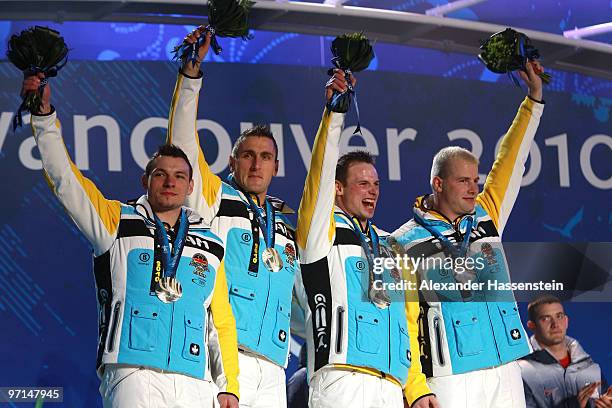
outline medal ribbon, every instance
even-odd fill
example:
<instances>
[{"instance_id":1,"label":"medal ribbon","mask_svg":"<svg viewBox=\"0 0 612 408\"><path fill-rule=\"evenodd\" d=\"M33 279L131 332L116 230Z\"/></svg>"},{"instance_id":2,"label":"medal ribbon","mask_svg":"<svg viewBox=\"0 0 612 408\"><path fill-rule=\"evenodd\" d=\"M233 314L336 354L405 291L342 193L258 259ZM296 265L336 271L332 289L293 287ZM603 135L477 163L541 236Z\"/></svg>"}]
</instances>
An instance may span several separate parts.
<instances>
[{"instance_id":1,"label":"medal ribbon","mask_svg":"<svg viewBox=\"0 0 612 408\"><path fill-rule=\"evenodd\" d=\"M361 228L360 223L356 222L353 218L349 218L359 238L361 246L365 252L368 263L368 297L378 308L385 308L389 306L390 300L385 290L376 289L376 282L379 282L382 287L383 280L382 276L377 276L374 272L374 257L380 257L379 238L369 219L366 225L366 231L368 231L371 244L371 249L367 237L363 232Z\"/></svg>"},{"instance_id":2,"label":"medal ribbon","mask_svg":"<svg viewBox=\"0 0 612 408\"><path fill-rule=\"evenodd\" d=\"M469 246L469 239L472 229L474 221L473 217L468 217L468 223L461 246L459 248L454 244L447 238L439 232L433 228L427 225L421 217L415 213L414 216L415 221L424 228L444 245L445 248L450 251L451 255L456 258L461 257L465 257Z\"/></svg>"},{"instance_id":3,"label":"medal ribbon","mask_svg":"<svg viewBox=\"0 0 612 408\"><path fill-rule=\"evenodd\" d=\"M270 202L265 198L265 206L266 216L262 216L262 210L253 200L250 194L244 191L236 182L232 174L230 174L227 179L230 184L236 189L242 192L247 199L251 210L254 215L255 220L252 220L252 234L253 242L252 253L250 258L249 271L252 274L257 274L259 257L258 251L259 245L259 229L261 228L267 248L274 248L275 242L275 234L274 230L275 222L275 212Z\"/></svg>"},{"instance_id":4,"label":"medal ribbon","mask_svg":"<svg viewBox=\"0 0 612 408\"><path fill-rule=\"evenodd\" d=\"M175 278L180 258L182 254L188 231L188 220L185 211L181 209L180 222L174 243L173 249L171 251L167 232L162 221L154 213L155 225L156 223L155 237L156 241L161 247L162 258L163 276L164 278L168 277Z\"/></svg>"},{"instance_id":5,"label":"medal ribbon","mask_svg":"<svg viewBox=\"0 0 612 408\"><path fill-rule=\"evenodd\" d=\"M441 242L444 247L449 251L454 258L464 258L467 253L469 245L469 240L474 222L474 218L470 216L468 219L468 223L461 246L459 247L453 244L451 241L436 230L427 225L423 219L415 213L414 216L415 221ZM466 290L460 290L460 294L464 301L469 301L472 296L472 291ZM453 271L453 275L455 275L455 271Z\"/></svg>"},{"instance_id":6,"label":"medal ribbon","mask_svg":"<svg viewBox=\"0 0 612 408\"><path fill-rule=\"evenodd\" d=\"M357 125L355 130L353 134L361 133L360 120L360 114L357 99L357 95L355 90L350 80L350 77L352 73L350 69L343 69L345 75L347 86L347 92L341 93L335 91L333 96L329 103L332 111L338 111L338 107L341 105L344 98L348 98L348 103L350 103L350 99L352 98L354 102L356 112L357 120ZM339 59L334 58L332 61L337 68L342 69L339 65Z\"/></svg>"},{"instance_id":7,"label":"medal ribbon","mask_svg":"<svg viewBox=\"0 0 612 408\"><path fill-rule=\"evenodd\" d=\"M354 219L347 217L351 222L354 228L357 233L362 247L366 255L368 262L370 270L372 270L374 265L374 258L379 256L379 238L373 227L368 219L366 226L366 231L369 231L370 239L372 244L370 249L367 237L362 231L360 224L354 221Z\"/></svg>"}]
</instances>

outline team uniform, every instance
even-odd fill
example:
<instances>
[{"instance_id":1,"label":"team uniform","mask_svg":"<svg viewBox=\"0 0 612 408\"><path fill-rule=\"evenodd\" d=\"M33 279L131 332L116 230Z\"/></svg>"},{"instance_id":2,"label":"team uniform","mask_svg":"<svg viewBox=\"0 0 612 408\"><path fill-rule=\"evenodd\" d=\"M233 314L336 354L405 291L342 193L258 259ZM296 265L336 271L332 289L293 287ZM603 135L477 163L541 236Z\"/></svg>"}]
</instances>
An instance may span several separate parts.
<instances>
[{"instance_id":1,"label":"team uniform","mask_svg":"<svg viewBox=\"0 0 612 408\"><path fill-rule=\"evenodd\" d=\"M365 230L347 214L334 205L335 195L335 174L339 153L339 141L345 114L333 113L326 109L313 147L312 158L299 211L297 235L306 300L302 299L306 322L307 364L310 387L309 406L314 407L403 407L403 389L408 377L411 364L411 348L416 347L416 318L418 314L418 303L404 302L404 294L388 293L393 300L387 308L378 308L368 297L369 254L365 250L375 252L378 245L384 244L385 234L369 223ZM386 270L382 272L382 281L389 282L402 278ZM429 392L425 387L415 388L414 393L423 395ZM412 369L419 369L417 363Z\"/></svg>"},{"instance_id":2,"label":"team uniform","mask_svg":"<svg viewBox=\"0 0 612 408\"><path fill-rule=\"evenodd\" d=\"M510 280L507 264L501 243L501 236L518 194L528 155L544 106L527 97L521 105L512 125L504 137L492 169L487 178L482 192L478 195L474 212L452 220L427 207L427 197L418 197L414 207L414 218L395 231L390 238L397 250L414 259L443 260L452 257L444 241L464 245L466 258L473 259L471 270L458 272L436 263L417 266L420 288L423 281L441 283L465 283L469 281L486 283L482 291L462 288L421 293L420 337L421 359L428 384L437 397L442 407L521 407L525 404L518 365L515 360L529 353L530 349L512 292L486 291L488 279L507 284Z\"/></svg>"},{"instance_id":3,"label":"team uniform","mask_svg":"<svg viewBox=\"0 0 612 408\"><path fill-rule=\"evenodd\" d=\"M62 139L60 125L53 113L43 116L32 115L33 132L40 151L46 177L53 191L78 227L93 247L94 267L99 315L99 340L97 358L98 374L102 380L100 389L105 407L212 406L215 396L209 365L211 348L218 357L221 372L228 384L225 391L238 396L238 369L235 322L228 299L226 279L222 260L224 255L223 243L195 211L183 206L177 224L184 233L182 252L177 258L176 278L182 285L182 296L177 301L165 303L156 294L156 286L164 273L162 248L156 237L156 218L145 195L130 205L106 199L91 181L84 177L69 158ZM206 342L206 332L214 333L214 342ZM174 235L170 231L168 246L175 245Z\"/></svg>"},{"instance_id":4,"label":"team uniform","mask_svg":"<svg viewBox=\"0 0 612 408\"><path fill-rule=\"evenodd\" d=\"M526 397L526 407L531 408L551 408L560 407L575 408L579 407L577 396L582 388L591 383L602 381L602 374L600 366L592 360L590 356L582 347L577 340L567 336L565 340L569 353L570 361L566 367L562 366L559 361L538 343L534 336L529 340L535 352L519 360ZM596 396L607 390L607 385L603 384L597 389ZM590 400L586 407L594 407L594 403Z\"/></svg>"},{"instance_id":5,"label":"team uniform","mask_svg":"<svg viewBox=\"0 0 612 408\"><path fill-rule=\"evenodd\" d=\"M202 80L179 74L170 111L169 132L168 141L180 147L187 155L194 168L194 191L188 198L187 203L212 223L212 231L219 235L226 245L225 261L230 301L236 320L239 350L241 396L240 405L246 407L286 407L285 375L284 370L288 361L290 338L290 324L294 281L299 272L295 242L295 232L287 216L294 212L285 203L278 199L268 196L265 203L258 203L256 198L244 193L231 178L224 182L210 170L200 146L197 131L193 126L196 122L198 98ZM266 236L273 236L273 245L280 257L282 268L277 272L272 272L266 266L263 257L267 247ZM271 226L269 220L273 218L272 235L266 235L262 223L258 221L258 216ZM226 386L220 381L219 385L222 389Z\"/></svg>"}]
</instances>

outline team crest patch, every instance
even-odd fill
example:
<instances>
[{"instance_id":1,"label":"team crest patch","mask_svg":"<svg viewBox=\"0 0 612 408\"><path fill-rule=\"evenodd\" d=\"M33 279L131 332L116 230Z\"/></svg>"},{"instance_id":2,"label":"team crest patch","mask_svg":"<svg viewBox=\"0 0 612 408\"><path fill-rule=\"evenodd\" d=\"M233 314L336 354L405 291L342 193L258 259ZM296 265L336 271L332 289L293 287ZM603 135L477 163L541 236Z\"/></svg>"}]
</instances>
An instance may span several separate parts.
<instances>
[{"instance_id":1,"label":"team crest patch","mask_svg":"<svg viewBox=\"0 0 612 408\"><path fill-rule=\"evenodd\" d=\"M286 257L287 263L292 267L294 267L294 265L296 257L296 253L295 249L293 245L289 243L288 242L285 246L283 253Z\"/></svg>"},{"instance_id":2,"label":"team crest patch","mask_svg":"<svg viewBox=\"0 0 612 408\"><path fill-rule=\"evenodd\" d=\"M488 265L493 265L497 263L497 261L495 253L491 244L489 243L483 243L481 247L481 250Z\"/></svg>"},{"instance_id":3,"label":"team crest patch","mask_svg":"<svg viewBox=\"0 0 612 408\"><path fill-rule=\"evenodd\" d=\"M205 255L201 253L196 253L192 258L192 259L189 265L195 267L195 269L193 273L200 276L204 276L206 274L204 273L208 271L208 261Z\"/></svg>"}]
</instances>

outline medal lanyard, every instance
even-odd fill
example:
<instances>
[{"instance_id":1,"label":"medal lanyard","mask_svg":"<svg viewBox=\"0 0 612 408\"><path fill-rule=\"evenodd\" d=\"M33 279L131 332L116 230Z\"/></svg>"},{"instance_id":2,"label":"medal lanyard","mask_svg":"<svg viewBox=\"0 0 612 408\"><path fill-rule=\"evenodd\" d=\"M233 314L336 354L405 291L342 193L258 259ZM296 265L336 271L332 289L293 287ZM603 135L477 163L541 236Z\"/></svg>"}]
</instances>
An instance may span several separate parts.
<instances>
[{"instance_id":1,"label":"medal lanyard","mask_svg":"<svg viewBox=\"0 0 612 408\"><path fill-rule=\"evenodd\" d=\"M372 226L370 221L368 219L366 226L366 231L369 231L370 238L372 245L372 249L368 243L367 237L362 231L360 224L354 221L353 217L347 217L351 222L354 228L357 233L362 247L366 254L370 269L372 269L374 265L374 258L379 257L379 238L376 232Z\"/></svg>"},{"instance_id":2,"label":"medal lanyard","mask_svg":"<svg viewBox=\"0 0 612 408\"><path fill-rule=\"evenodd\" d=\"M259 248L259 230L261 226L267 248L274 248L275 238L274 228L275 224L275 214L271 205L267 199L265 200L266 212L266 220L261 213L261 208L254 203L249 193L245 192L236 182L232 174L230 174L227 179L230 184L237 190L241 192L247 198L250 208L254 215L251 221L252 233L252 244L251 253L249 259L248 274L256 277L258 273L260 253Z\"/></svg>"},{"instance_id":3,"label":"medal lanyard","mask_svg":"<svg viewBox=\"0 0 612 408\"><path fill-rule=\"evenodd\" d=\"M274 226L275 224L275 213L273 207L267 199L264 199L264 201L266 216L262 216L262 210L253 200L250 194L244 191L235 181L232 175L227 178L232 186L243 193L247 199L251 210L254 214L258 227L262 230L267 248L274 248L275 240ZM253 236L253 241L256 242L259 240L258 228L253 228L254 235Z\"/></svg>"},{"instance_id":4,"label":"medal lanyard","mask_svg":"<svg viewBox=\"0 0 612 408\"><path fill-rule=\"evenodd\" d=\"M257 222L263 233L267 248L274 248L275 235L273 230L275 222L275 216L274 211L270 202L266 199L264 200L265 206L266 215L267 216L263 217L261 208L255 204L250 195L251 194L245 194L249 202L252 211L255 215Z\"/></svg>"},{"instance_id":5,"label":"medal lanyard","mask_svg":"<svg viewBox=\"0 0 612 408\"><path fill-rule=\"evenodd\" d=\"M431 227L427 225L421 217L415 213L414 216L415 221L441 242L451 253L454 258L465 257L468 249L469 243L469 239L472 229L474 221L473 217L468 217L468 223L460 249L455 245L447 238L438 231Z\"/></svg>"},{"instance_id":6,"label":"medal lanyard","mask_svg":"<svg viewBox=\"0 0 612 408\"><path fill-rule=\"evenodd\" d=\"M154 216L156 227L155 233L156 241L161 247L162 258L163 276L166 277L175 277L179 262L179 260L182 254L188 230L188 220L185 211L181 209L180 218L180 222L172 250L171 251L167 232L162 221L154 213Z\"/></svg>"}]
</instances>

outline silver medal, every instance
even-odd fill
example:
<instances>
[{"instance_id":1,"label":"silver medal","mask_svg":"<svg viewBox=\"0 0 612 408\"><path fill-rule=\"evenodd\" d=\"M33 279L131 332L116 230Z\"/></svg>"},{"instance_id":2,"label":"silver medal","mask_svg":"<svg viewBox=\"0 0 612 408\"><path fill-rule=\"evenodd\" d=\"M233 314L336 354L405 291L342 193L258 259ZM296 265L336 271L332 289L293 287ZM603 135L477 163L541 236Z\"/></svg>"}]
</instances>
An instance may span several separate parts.
<instances>
[{"instance_id":1,"label":"silver medal","mask_svg":"<svg viewBox=\"0 0 612 408\"><path fill-rule=\"evenodd\" d=\"M262 252L261 258L263 263L268 270L272 272L278 272L282 269L283 265L282 259L278 251L275 248L269 247Z\"/></svg>"},{"instance_id":2,"label":"silver medal","mask_svg":"<svg viewBox=\"0 0 612 408\"><path fill-rule=\"evenodd\" d=\"M173 277L164 277L158 281L155 291L157 296L162 302L167 303L171 303L176 301L181 298L182 294L182 287L179 281Z\"/></svg>"}]
</instances>

